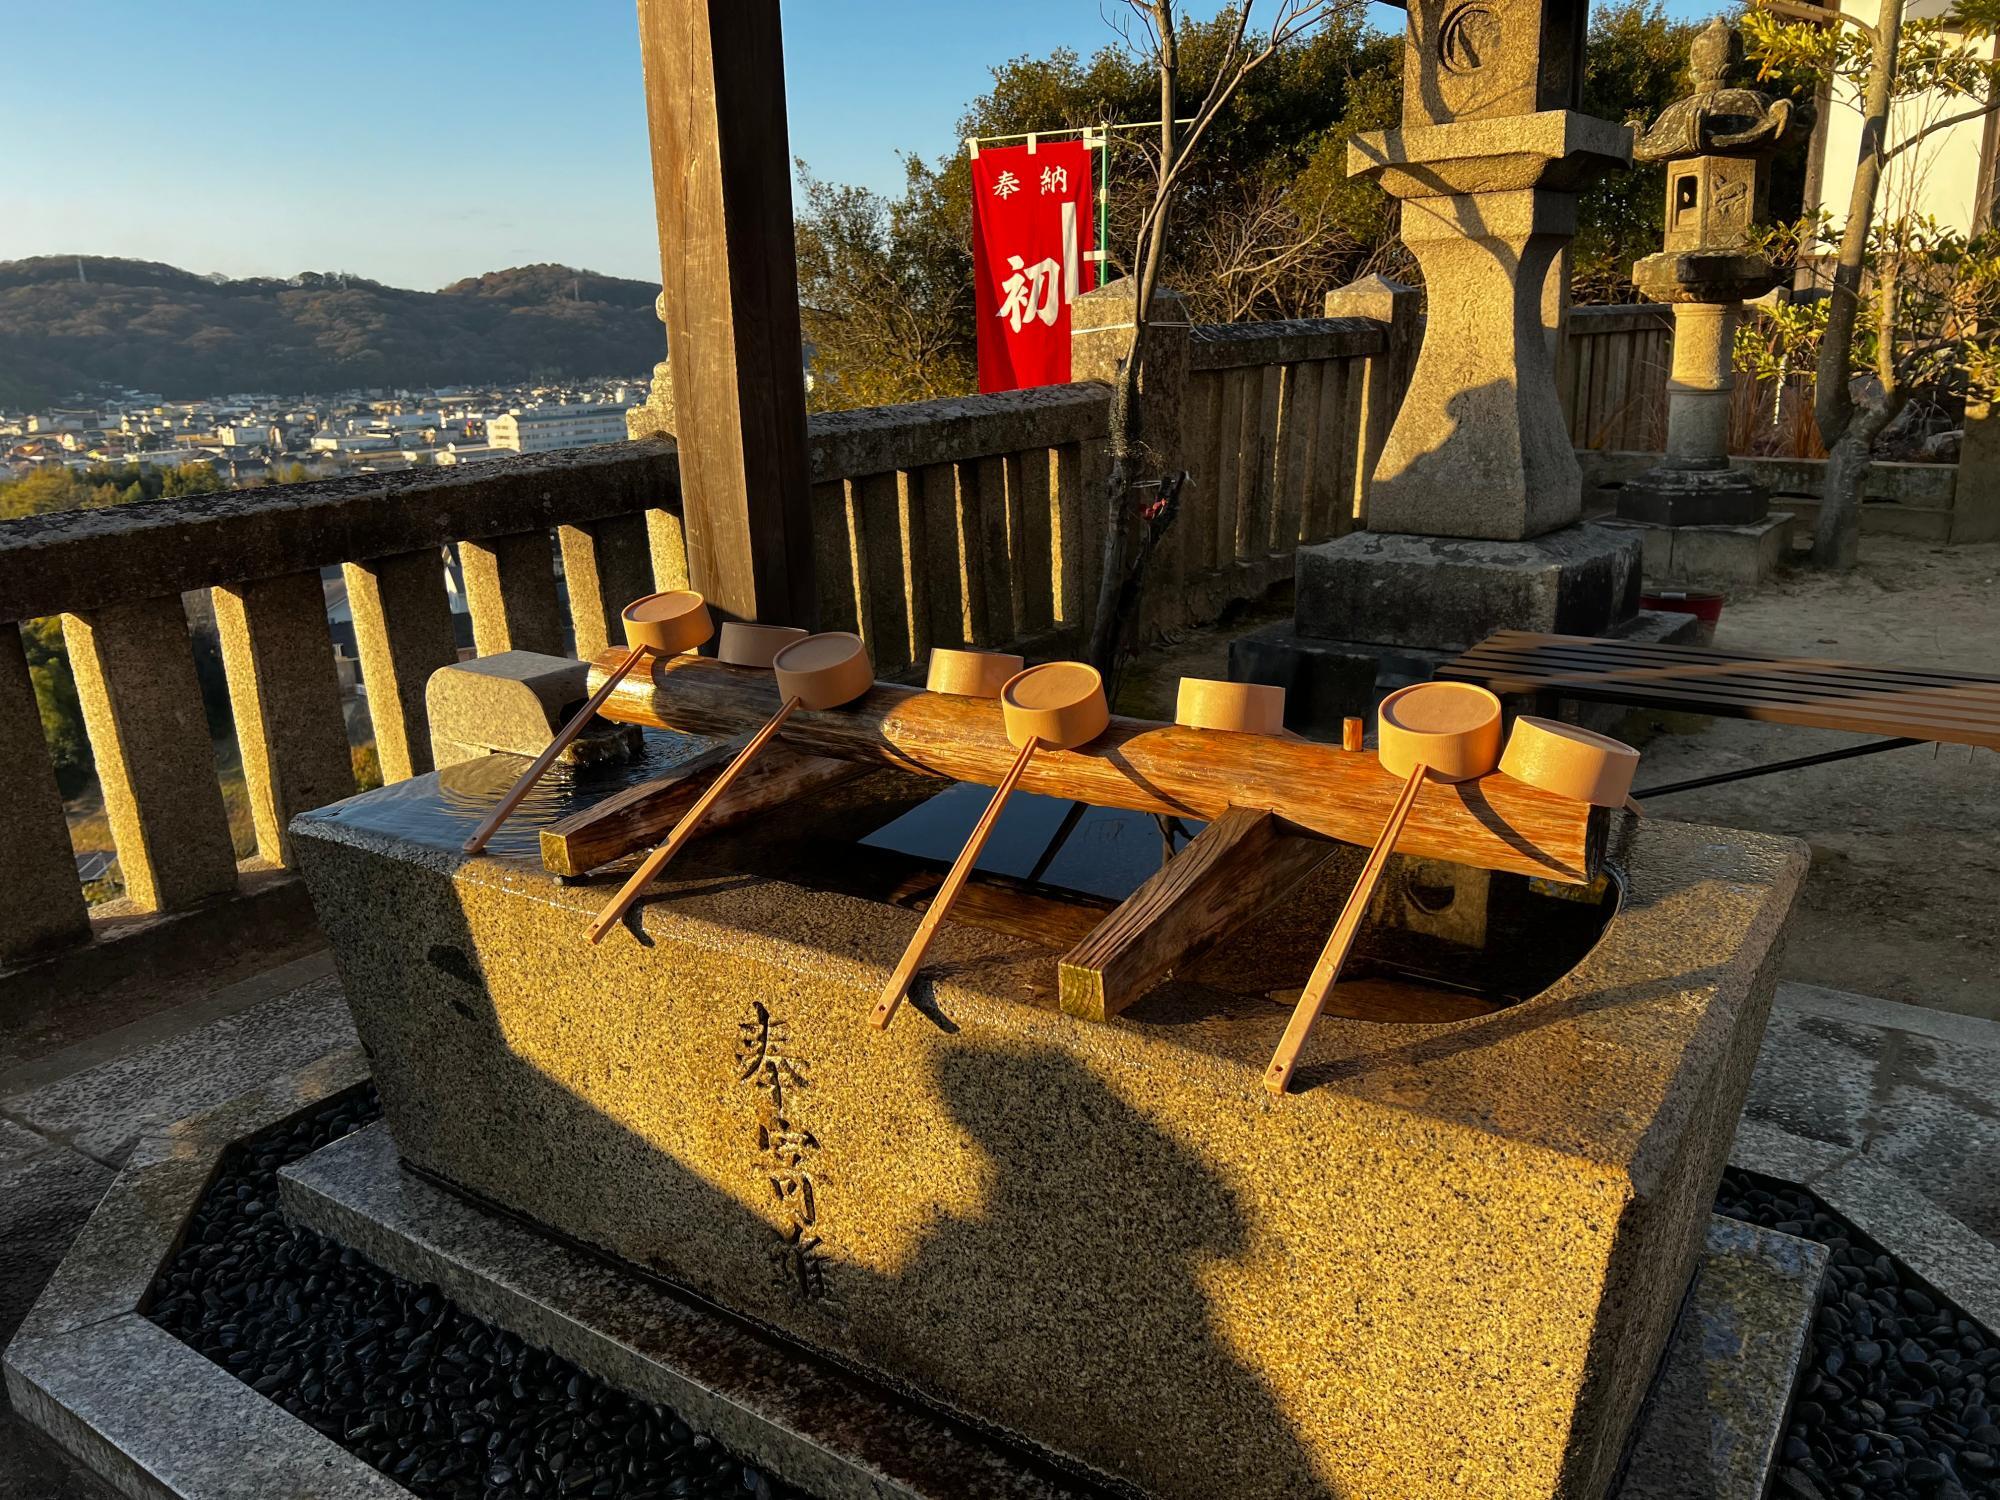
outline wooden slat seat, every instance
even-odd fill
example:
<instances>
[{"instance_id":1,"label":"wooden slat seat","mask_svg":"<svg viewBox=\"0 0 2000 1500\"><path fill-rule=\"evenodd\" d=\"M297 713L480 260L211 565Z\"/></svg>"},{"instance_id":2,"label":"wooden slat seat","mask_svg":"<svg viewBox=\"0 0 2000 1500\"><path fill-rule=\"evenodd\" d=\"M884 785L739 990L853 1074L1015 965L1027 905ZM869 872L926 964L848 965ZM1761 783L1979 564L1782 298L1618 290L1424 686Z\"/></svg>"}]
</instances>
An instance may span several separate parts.
<instances>
[{"instance_id":1,"label":"wooden slat seat","mask_svg":"<svg viewBox=\"0 0 2000 1500\"><path fill-rule=\"evenodd\" d=\"M1438 668L1437 678L1481 684L1498 693L1529 693L1675 709L1713 715L2000 749L2000 677L1934 668L1787 657L1766 653L1505 631Z\"/></svg>"}]
</instances>

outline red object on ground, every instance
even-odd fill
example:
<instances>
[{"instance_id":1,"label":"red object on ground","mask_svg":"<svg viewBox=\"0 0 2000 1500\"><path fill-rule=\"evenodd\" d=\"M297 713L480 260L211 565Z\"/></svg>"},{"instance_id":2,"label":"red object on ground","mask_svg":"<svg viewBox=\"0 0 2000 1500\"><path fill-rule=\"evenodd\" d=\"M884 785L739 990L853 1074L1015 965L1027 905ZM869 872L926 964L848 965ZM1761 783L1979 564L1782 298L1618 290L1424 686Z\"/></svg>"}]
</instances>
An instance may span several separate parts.
<instances>
[{"instance_id":1,"label":"red object on ground","mask_svg":"<svg viewBox=\"0 0 2000 1500\"><path fill-rule=\"evenodd\" d=\"M1095 224L1090 150L1077 140L981 149L971 160L975 301L980 391L993 392L1067 382L1070 378L1070 302L1095 285L1095 263L1086 257L1094 247Z\"/></svg>"},{"instance_id":2,"label":"red object on ground","mask_svg":"<svg viewBox=\"0 0 2000 1500\"><path fill-rule=\"evenodd\" d=\"M1717 622L1727 597L1719 592L1697 590L1681 591L1670 590L1641 594L1640 605L1643 609L1693 614L1704 623L1712 626Z\"/></svg>"}]
</instances>

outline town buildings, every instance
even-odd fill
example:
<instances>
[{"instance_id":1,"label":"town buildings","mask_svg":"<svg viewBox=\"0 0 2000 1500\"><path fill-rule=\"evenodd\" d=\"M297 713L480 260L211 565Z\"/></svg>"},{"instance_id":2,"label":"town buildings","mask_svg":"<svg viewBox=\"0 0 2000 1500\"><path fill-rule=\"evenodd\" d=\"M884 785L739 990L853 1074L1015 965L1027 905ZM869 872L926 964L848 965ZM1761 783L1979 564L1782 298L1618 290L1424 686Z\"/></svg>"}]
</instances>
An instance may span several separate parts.
<instances>
[{"instance_id":1,"label":"town buildings","mask_svg":"<svg viewBox=\"0 0 2000 1500\"><path fill-rule=\"evenodd\" d=\"M314 477L351 472L383 472L434 463L449 465L625 439L625 408L645 401L649 382L620 376L558 384L442 388L425 391L354 391L305 396L242 392L195 400L166 401L156 392L118 391L33 412L0 412L0 481L54 464L80 470L119 465L162 467L209 462L233 484L262 482L274 471L301 467Z\"/></svg>"}]
</instances>

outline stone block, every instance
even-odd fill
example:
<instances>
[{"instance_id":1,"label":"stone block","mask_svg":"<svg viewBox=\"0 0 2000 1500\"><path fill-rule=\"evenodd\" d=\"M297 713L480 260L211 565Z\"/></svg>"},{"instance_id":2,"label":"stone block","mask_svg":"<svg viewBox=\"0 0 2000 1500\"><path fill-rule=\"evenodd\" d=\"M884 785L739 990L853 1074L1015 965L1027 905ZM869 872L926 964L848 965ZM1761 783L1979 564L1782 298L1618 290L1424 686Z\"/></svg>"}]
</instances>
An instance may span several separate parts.
<instances>
[{"instance_id":1,"label":"stone block","mask_svg":"<svg viewBox=\"0 0 2000 1500\"><path fill-rule=\"evenodd\" d=\"M1324 1019L1308 1044L1295 1093L1273 1100L1260 1081L1286 1014L1256 996L1279 948L1314 949L1341 901L1351 861L1205 963L1240 989L1172 980L1107 1025L1060 1014L1054 945L1013 931L950 923L902 1018L884 1033L866 1024L872 1001L917 924L915 912L831 888L839 844L807 861L796 830L722 836L691 847L626 927L595 948L581 936L605 889L570 887L518 863L459 855L456 826L412 809L405 789L392 821L372 815L373 794L302 818L296 835L401 1154L411 1165L661 1276L900 1390L1168 1500L1229 1494L1599 1500L1609 1483L1693 1271L1776 975L1776 947L1807 863L1799 843L1651 819L1619 821L1604 862L1621 898L1569 971L1516 1007L1447 1027ZM894 792L873 776L847 790L850 816ZM1545 943L1558 902L1533 910Z\"/></svg>"},{"instance_id":2,"label":"stone block","mask_svg":"<svg viewBox=\"0 0 2000 1500\"><path fill-rule=\"evenodd\" d=\"M1641 549L1636 540L1584 524L1517 543L1361 531L1298 551L1295 621L1299 635L1452 652L1466 650L1500 628L1583 635L1606 634L1637 611Z\"/></svg>"},{"instance_id":3,"label":"stone block","mask_svg":"<svg viewBox=\"0 0 2000 1500\"><path fill-rule=\"evenodd\" d=\"M1653 525L1624 518L1604 518L1595 524L1612 531L1638 536L1644 549L1644 579L1649 585L1692 584L1750 587L1769 579L1790 558L1794 520L1790 512L1779 512L1747 525Z\"/></svg>"},{"instance_id":4,"label":"stone block","mask_svg":"<svg viewBox=\"0 0 2000 1500\"><path fill-rule=\"evenodd\" d=\"M1286 690L1285 727L1313 738L1338 740L1343 717L1371 715L1375 703L1378 666L1375 655L1346 648L1341 644L1300 638L1282 623L1232 640L1228 651L1229 680L1278 686Z\"/></svg>"},{"instance_id":5,"label":"stone block","mask_svg":"<svg viewBox=\"0 0 2000 1500\"><path fill-rule=\"evenodd\" d=\"M112 1180L112 1169L64 1144L46 1138L7 1119L0 1119L0 1241L7 1249L0 1257L0 1344L9 1340Z\"/></svg>"},{"instance_id":6,"label":"stone block","mask_svg":"<svg viewBox=\"0 0 2000 1500\"><path fill-rule=\"evenodd\" d=\"M567 719L588 697L585 662L524 651L508 651L439 668L430 678L425 692L434 763L441 767L498 751L533 757L542 751Z\"/></svg>"},{"instance_id":7,"label":"stone block","mask_svg":"<svg viewBox=\"0 0 2000 1500\"><path fill-rule=\"evenodd\" d=\"M52 1338L15 1340L6 1350L4 1374L12 1405L71 1454L115 1484L120 1495L148 1500L269 1500L276 1496L310 1497L314 1500L407 1500L410 1492L138 1313L128 1313Z\"/></svg>"}]
</instances>

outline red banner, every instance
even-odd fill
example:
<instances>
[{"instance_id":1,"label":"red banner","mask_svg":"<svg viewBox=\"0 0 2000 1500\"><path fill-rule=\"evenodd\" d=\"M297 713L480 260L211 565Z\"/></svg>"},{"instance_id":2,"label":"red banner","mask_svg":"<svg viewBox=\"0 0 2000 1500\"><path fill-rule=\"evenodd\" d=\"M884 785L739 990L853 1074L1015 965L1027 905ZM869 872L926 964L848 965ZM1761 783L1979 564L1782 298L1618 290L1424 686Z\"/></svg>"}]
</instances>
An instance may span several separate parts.
<instances>
[{"instance_id":1,"label":"red banner","mask_svg":"<svg viewBox=\"0 0 2000 1500\"><path fill-rule=\"evenodd\" d=\"M991 392L1067 382L1070 378L1070 301L1095 285L1093 192L1090 149L1076 140L980 150L971 162L975 293L980 391Z\"/></svg>"}]
</instances>

